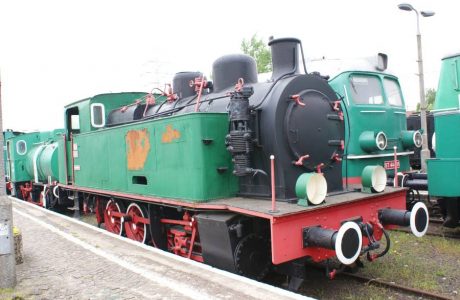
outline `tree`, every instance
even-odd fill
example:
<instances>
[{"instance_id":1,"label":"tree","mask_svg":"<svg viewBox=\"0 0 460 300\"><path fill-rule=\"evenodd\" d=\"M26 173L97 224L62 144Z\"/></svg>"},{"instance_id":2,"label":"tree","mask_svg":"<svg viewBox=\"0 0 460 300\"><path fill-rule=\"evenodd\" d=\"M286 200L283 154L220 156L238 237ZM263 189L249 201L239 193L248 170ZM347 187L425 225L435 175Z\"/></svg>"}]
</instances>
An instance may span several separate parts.
<instances>
[{"instance_id":1,"label":"tree","mask_svg":"<svg viewBox=\"0 0 460 300\"><path fill-rule=\"evenodd\" d=\"M246 54L254 58L256 62L258 71L260 73L266 73L272 71L271 58L271 52L261 38L258 38L255 33L250 40L243 39L241 46L241 50Z\"/></svg>"},{"instance_id":2,"label":"tree","mask_svg":"<svg viewBox=\"0 0 460 300\"><path fill-rule=\"evenodd\" d=\"M425 98L427 107L426 111L427 109L429 111L433 109L435 100L436 98L436 90L433 88L431 88L426 91ZM416 110L416 111L420 111L420 103L417 103Z\"/></svg>"}]
</instances>

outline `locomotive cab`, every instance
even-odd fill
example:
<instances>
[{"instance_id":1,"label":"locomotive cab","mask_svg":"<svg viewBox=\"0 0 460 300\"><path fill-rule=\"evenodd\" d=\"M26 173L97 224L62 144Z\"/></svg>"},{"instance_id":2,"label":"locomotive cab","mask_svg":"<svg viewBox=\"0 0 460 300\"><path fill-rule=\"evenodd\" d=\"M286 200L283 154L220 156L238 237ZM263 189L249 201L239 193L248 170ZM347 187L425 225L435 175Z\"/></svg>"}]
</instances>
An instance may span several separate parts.
<instances>
[{"instance_id":1,"label":"locomotive cab","mask_svg":"<svg viewBox=\"0 0 460 300\"><path fill-rule=\"evenodd\" d=\"M88 133L105 127L113 123L121 123L125 122L123 116L131 116L138 106L136 100L143 98L148 93L137 92L120 93L102 94L74 102L66 106L64 115L65 125L65 134L62 138L58 140L59 148L59 181L66 184L73 182L73 172L75 167L73 163L73 159L78 152L78 145L73 145L72 141L74 135ZM126 106L126 108L117 120L113 120L109 114L112 109Z\"/></svg>"}]
</instances>

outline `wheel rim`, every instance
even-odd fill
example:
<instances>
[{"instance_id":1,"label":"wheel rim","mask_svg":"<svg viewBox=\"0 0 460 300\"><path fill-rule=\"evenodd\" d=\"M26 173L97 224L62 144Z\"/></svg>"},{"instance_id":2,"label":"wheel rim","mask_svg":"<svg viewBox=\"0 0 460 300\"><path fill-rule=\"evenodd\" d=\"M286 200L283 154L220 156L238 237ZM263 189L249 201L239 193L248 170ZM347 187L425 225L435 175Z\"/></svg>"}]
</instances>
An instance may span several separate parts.
<instances>
[{"instance_id":1,"label":"wheel rim","mask_svg":"<svg viewBox=\"0 0 460 300\"><path fill-rule=\"evenodd\" d=\"M135 217L145 218L145 214L139 205L135 203L131 203L128 207L126 214L130 217L130 221L125 221L124 226L127 237L131 239L142 243L146 243L147 233L147 224L139 222L134 222Z\"/></svg>"},{"instance_id":2,"label":"wheel rim","mask_svg":"<svg viewBox=\"0 0 460 300\"><path fill-rule=\"evenodd\" d=\"M122 222L121 218L113 216L113 212L117 212L121 213L120 205L116 202L113 200L109 200L104 211L104 222L105 226L108 231L118 235L122 235L123 229Z\"/></svg>"}]
</instances>

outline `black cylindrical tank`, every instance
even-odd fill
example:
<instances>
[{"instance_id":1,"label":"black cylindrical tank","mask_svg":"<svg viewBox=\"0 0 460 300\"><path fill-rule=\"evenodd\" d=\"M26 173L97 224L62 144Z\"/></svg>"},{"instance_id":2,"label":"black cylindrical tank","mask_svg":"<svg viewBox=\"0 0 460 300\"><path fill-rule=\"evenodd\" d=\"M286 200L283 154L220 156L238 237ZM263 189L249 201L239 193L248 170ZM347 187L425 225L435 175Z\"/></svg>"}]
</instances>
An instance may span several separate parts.
<instances>
[{"instance_id":1,"label":"black cylindrical tank","mask_svg":"<svg viewBox=\"0 0 460 300\"><path fill-rule=\"evenodd\" d=\"M255 60L251 57L247 55L241 54L235 54L231 55L227 55L219 58L213 64L213 70L212 72L213 76L214 92L218 92L234 86L238 81L239 78L243 78L245 84L257 83L257 69Z\"/></svg>"},{"instance_id":2,"label":"black cylindrical tank","mask_svg":"<svg viewBox=\"0 0 460 300\"><path fill-rule=\"evenodd\" d=\"M268 44L271 48L273 73L272 71L272 79L275 80L284 75L289 74L299 74L299 50L300 40L293 38L281 38L279 39L274 39L270 40Z\"/></svg>"},{"instance_id":3,"label":"black cylindrical tank","mask_svg":"<svg viewBox=\"0 0 460 300\"><path fill-rule=\"evenodd\" d=\"M173 80L173 90L174 92L180 99L195 95L195 90L194 86L190 86L190 81L194 81L195 79L196 78L201 77L204 75L200 72L179 72L174 75Z\"/></svg>"},{"instance_id":4,"label":"black cylindrical tank","mask_svg":"<svg viewBox=\"0 0 460 300\"><path fill-rule=\"evenodd\" d=\"M143 115L145 108L145 104L137 104L139 105L134 105L122 108L116 109L110 112L108 116L107 122L107 126L112 126L130 122L141 119Z\"/></svg>"}]
</instances>

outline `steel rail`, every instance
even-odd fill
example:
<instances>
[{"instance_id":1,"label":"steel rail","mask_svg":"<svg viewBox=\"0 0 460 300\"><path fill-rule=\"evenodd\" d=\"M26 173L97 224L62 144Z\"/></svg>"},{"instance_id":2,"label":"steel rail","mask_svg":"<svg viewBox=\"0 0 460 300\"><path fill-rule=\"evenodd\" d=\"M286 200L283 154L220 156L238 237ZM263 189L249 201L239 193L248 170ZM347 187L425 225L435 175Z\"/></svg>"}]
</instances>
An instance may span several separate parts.
<instances>
[{"instance_id":1,"label":"steel rail","mask_svg":"<svg viewBox=\"0 0 460 300\"><path fill-rule=\"evenodd\" d=\"M457 240L460 239L460 234L444 233L432 232L428 232L424 235L431 236L446 238L453 239ZM398 229L391 229L391 231L409 233L411 233L411 231L406 229L400 228L396 228Z\"/></svg>"},{"instance_id":2,"label":"steel rail","mask_svg":"<svg viewBox=\"0 0 460 300\"><path fill-rule=\"evenodd\" d=\"M431 299L452 300L453 298L438 294L410 287L409 287L394 283L385 281L378 278L370 278L360 275L344 272L338 275L351 278L364 283L371 284L378 286L387 287L392 289L401 291L412 294L418 296L426 297Z\"/></svg>"}]
</instances>

